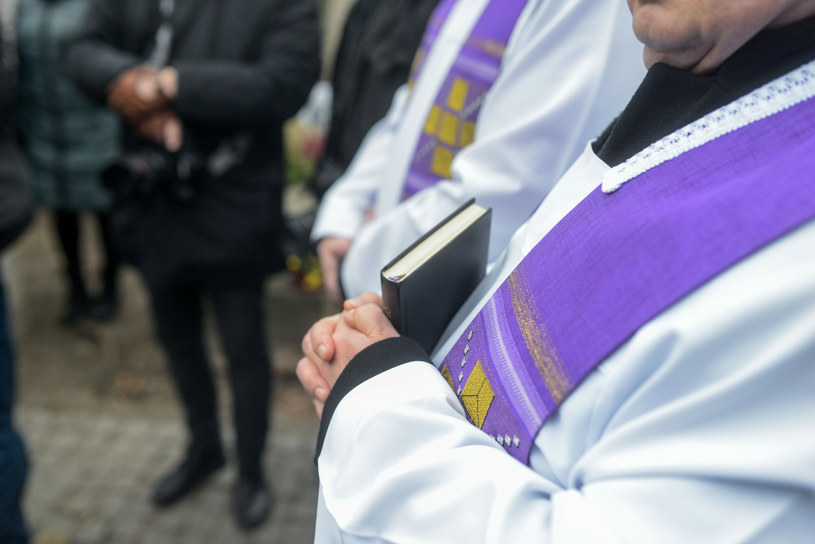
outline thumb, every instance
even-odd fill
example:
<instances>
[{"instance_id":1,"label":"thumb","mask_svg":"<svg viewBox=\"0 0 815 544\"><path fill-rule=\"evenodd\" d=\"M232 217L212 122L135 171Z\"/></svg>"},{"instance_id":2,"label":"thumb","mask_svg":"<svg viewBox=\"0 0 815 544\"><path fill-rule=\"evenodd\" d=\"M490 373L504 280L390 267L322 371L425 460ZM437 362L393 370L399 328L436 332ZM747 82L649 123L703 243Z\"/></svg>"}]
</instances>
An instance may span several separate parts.
<instances>
[{"instance_id":1,"label":"thumb","mask_svg":"<svg viewBox=\"0 0 815 544\"><path fill-rule=\"evenodd\" d=\"M348 325L352 327L361 333L371 338L380 339L398 336L398 334L395 330L390 322L383 312L381 307L373 303L369 303L345 312L345 319Z\"/></svg>"},{"instance_id":2,"label":"thumb","mask_svg":"<svg viewBox=\"0 0 815 544\"><path fill-rule=\"evenodd\" d=\"M344 301L343 306L344 310L351 310L361 306L367 303L372 303L382 307L381 298L379 295L372 292L365 292L358 296Z\"/></svg>"},{"instance_id":3,"label":"thumb","mask_svg":"<svg viewBox=\"0 0 815 544\"><path fill-rule=\"evenodd\" d=\"M166 120L162 128L162 135L165 148L170 152L175 152L180 149L183 141L183 135L181 122L177 117L173 115Z\"/></svg>"}]
</instances>

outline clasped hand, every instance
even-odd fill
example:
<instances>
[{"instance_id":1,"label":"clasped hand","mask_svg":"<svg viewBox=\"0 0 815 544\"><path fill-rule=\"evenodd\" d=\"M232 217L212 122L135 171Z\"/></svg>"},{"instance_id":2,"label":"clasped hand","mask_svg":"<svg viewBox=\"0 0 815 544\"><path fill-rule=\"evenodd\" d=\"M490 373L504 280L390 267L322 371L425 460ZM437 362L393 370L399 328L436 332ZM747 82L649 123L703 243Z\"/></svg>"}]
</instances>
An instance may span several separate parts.
<instances>
[{"instance_id":1,"label":"clasped hand","mask_svg":"<svg viewBox=\"0 0 815 544\"><path fill-rule=\"evenodd\" d=\"M182 135L182 123L171 107L171 102L177 91L177 72L169 67L160 70L147 66L137 66L123 72L109 85L107 105L118 112L139 136L170 151L176 151L181 147Z\"/></svg>"},{"instance_id":2,"label":"clasped hand","mask_svg":"<svg viewBox=\"0 0 815 544\"><path fill-rule=\"evenodd\" d=\"M324 404L331 390L342 372L353 358L364 349L377 342L398 335L382 310L380 297L373 293L366 293L358 297L344 302L343 312L317 321L309 330L304 337L301 345L304 356L298 363L296 371L298 378L305 390L312 398L318 417L321 417Z\"/></svg>"}]
</instances>

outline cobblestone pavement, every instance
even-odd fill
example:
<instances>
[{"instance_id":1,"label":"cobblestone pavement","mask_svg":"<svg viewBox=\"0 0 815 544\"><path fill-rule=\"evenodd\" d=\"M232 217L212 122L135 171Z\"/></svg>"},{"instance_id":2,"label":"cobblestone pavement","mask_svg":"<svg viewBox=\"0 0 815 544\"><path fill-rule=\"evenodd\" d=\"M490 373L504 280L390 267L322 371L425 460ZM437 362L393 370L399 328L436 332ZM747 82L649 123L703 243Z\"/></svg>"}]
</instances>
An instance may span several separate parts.
<instances>
[{"instance_id":1,"label":"cobblestone pavement","mask_svg":"<svg viewBox=\"0 0 815 544\"><path fill-rule=\"evenodd\" d=\"M61 412L23 405L17 419L30 449L33 463L26 501L29 520L38 544L74 543L79 544L295 543L312 542L316 481L310 455L314 445L314 425L294 424L288 421L278 422L266 460L266 466L274 487L276 505L270 520L256 532L247 534L235 528L230 519L230 503L234 469L229 465L189 498L167 509L155 510L147 501L151 484L157 473L172 464L178 452L182 429L176 421L135 416L81 413L68 410Z\"/></svg>"},{"instance_id":2,"label":"cobblestone pavement","mask_svg":"<svg viewBox=\"0 0 815 544\"><path fill-rule=\"evenodd\" d=\"M309 400L301 391L292 372L299 353L299 341L307 326L327 310L323 297L294 290L286 276L270 279L267 292L267 314L275 362L273 425L264 465L277 501L268 523L251 533L243 533L233 526L230 508L235 469L232 462L186 500L161 511L153 508L147 500L154 479L178 461L186 443L179 409L165 372L162 356L153 339L143 289L135 273L127 270L123 276L121 313L112 324L84 322L68 328L57 323L64 299L59 263L45 217L40 217L3 263L12 306L18 353L18 399L16 422L26 440L32 464L25 502L34 544L306 543L312 541L317 482L312 458L318 425ZM218 373L226 447L233 444L223 356L213 340L214 365Z\"/></svg>"}]
</instances>

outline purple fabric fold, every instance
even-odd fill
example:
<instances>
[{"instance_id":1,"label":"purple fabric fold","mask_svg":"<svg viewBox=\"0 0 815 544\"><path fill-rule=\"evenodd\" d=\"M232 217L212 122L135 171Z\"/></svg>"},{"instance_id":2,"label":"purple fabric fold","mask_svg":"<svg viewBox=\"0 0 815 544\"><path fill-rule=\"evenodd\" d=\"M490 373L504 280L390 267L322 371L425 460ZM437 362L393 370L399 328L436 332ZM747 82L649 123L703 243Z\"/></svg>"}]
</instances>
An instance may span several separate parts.
<instances>
[{"instance_id":1,"label":"purple fabric fold","mask_svg":"<svg viewBox=\"0 0 815 544\"><path fill-rule=\"evenodd\" d=\"M557 224L530 252L487 302L444 360L441 371L458 375L463 350L474 354L467 364L480 366L494 395L488 408L480 407L477 419L464 401L470 420L501 443L513 457L527 464L534 438L548 418L589 373L642 326L700 286L773 241L815 218L815 98L725 135L648 171L607 195L599 187ZM465 373L453 390L466 389L470 373Z\"/></svg>"},{"instance_id":2,"label":"purple fabric fold","mask_svg":"<svg viewBox=\"0 0 815 544\"><path fill-rule=\"evenodd\" d=\"M503 55L518 18L528 0L491 0L478 20L458 54L434 101L415 149L411 164L403 186L403 197L408 197L425 188L450 177L450 167L455 154L473 141L477 119L485 96L496 80L500 72ZM432 17L414 64L414 75L418 76L445 19L452 9L454 1L444 0Z\"/></svg>"}]
</instances>

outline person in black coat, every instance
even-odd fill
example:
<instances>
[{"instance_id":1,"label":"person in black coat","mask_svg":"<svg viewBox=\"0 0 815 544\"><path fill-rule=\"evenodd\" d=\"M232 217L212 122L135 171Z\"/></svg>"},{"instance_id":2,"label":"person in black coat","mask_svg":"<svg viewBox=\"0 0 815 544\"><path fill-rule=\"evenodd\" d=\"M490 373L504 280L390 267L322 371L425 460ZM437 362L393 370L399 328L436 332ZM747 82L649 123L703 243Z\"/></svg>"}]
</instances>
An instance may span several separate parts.
<instances>
[{"instance_id":1,"label":"person in black coat","mask_svg":"<svg viewBox=\"0 0 815 544\"><path fill-rule=\"evenodd\" d=\"M227 358L233 398L239 472L233 503L236 521L241 528L255 527L267 517L271 501L261 465L268 427L271 374L263 326L262 301L264 276L282 266L277 242L282 230L281 195L283 180L282 123L302 106L319 74L319 30L316 5L312 0L92 0L83 31L66 53L67 70L89 94L120 113L127 127L122 159L106 171L106 181L120 197L112 219L122 255L140 270L150 293L157 333L169 359L169 367L185 408L190 437L188 452L180 465L158 481L151 499L159 507L176 501L224 464L214 383L202 336L202 298L209 297Z\"/></svg>"},{"instance_id":2,"label":"person in black coat","mask_svg":"<svg viewBox=\"0 0 815 544\"><path fill-rule=\"evenodd\" d=\"M407 81L413 60L430 16L439 0L357 0L349 12L337 53L332 76L333 97L331 123L326 139L325 150L310 186L317 196L321 197L349 166L369 129L387 113L396 89Z\"/></svg>"},{"instance_id":3,"label":"person in black coat","mask_svg":"<svg viewBox=\"0 0 815 544\"><path fill-rule=\"evenodd\" d=\"M109 321L117 315L119 264L110 234L110 192L102 186L98 173L119 154L118 121L115 114L92 103L63 72L62 49L81 25L89 0L19 0L16 23L20 64L17 90L13 106L13 124L32 169L38 204L47 209L58 251L57 257L64 265L63 277L68 295L60 321L68 326L86 317L100 321ZM90 242L82 216L89 216L95 224L99 237L96 253L100 257L98 266L90 266L84 246ZM100 287L95 293L91 274L98 275Z\"/></svg>"},{"instance_id":4,"label":"person in black coat","mask_svg":"<svg viewBox=\"0 0 815 544\"><path fill-rule=\"evenodd\" d=\"M35 202L30 170L11 130L9 119L11 101L15 91L18 63L15 26L16 2L0 2L0 254L16 240L29 225L35 208ZM15 369L16 361L12 331L7 310L7 298L0 267L0 541L4 544L27 544L29 540L22 503L23 495L28 471L28 458L22 438L14 425L15 385Z\"/></svg>"}]
</instances>

